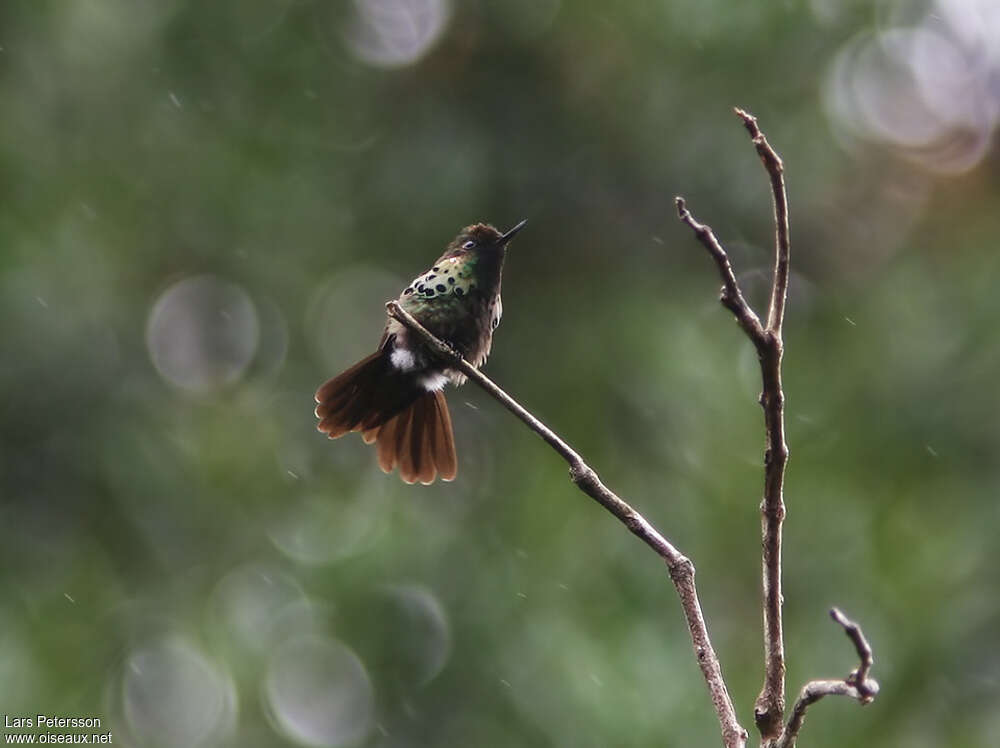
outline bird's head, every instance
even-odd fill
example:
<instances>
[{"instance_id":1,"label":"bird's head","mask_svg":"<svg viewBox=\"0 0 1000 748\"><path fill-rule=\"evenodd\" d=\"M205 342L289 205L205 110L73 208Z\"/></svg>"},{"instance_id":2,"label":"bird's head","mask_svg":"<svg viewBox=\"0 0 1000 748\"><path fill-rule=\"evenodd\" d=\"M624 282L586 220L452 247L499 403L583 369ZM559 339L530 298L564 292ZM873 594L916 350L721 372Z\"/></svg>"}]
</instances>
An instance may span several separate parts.
<instances>
[{"instance_id":1,"label":"bird's head","mask_svg":"<svg viewBox=\"0 0 1000 748\"><path fill-rule=\"evenodd\" d=\"M448 247L447 256L457 257L472 253L502 253L510 241L526 224L525 219L506 232L502 233L490 224L479 223L468 226L461 231Z\"/></svg>"}]
</instances>

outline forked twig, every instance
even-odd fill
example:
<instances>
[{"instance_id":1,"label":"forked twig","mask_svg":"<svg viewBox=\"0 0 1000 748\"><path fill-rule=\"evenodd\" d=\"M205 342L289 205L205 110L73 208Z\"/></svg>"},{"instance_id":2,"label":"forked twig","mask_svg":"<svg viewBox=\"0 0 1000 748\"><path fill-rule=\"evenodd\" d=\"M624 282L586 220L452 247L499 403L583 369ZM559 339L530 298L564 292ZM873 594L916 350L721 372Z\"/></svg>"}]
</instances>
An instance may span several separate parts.
<instances>
[{"instance_id":1,"label":"forked twig","mask_svg":"<svg viewBox=\"0 0 1000 748\"><path fill-rule=\"evenodd\" d=\"M784 436L784 397L781 379L783 348L782 330L789 277L790 246L787 197L781 160L758 127L756 118L744 110L735 109L751 137L770 179L774 210L775 232L775 262L766 325L762 324L743 296L726 252L710 227L695 220L680 197L676 199L679 219L690 228L717 264L723 284L720 300L733 314L757 350L762 376L761 404L764 411L766 438L764 495L761 503L762 523L762 571L765 671L764 683L755 704L755 719L763 744L775 748L791 748L801 728L806 709L825 695L838 694L850 696L865 704L873 700L878 691L878 684L868 676L873 661L871 649L859 627L834 607L830 614L845 630L854 643L861 660L860 666L845 679L838 681L817 680L806 683L795 704L787 726L783 726L785 703L785 666L782 619L781 558L782 524L784 519L783 482L788 451Z\"/></svg>"},{"instance_id":2,"label":"forked twig","mask_svg":"<svg viewBox=\"0 0 1000 748\"><path fill-rule=\"evenodd\" d=\"M764 411L766 437L764 490L761 504L762 524L762 572L765 672L764 683L755 704L755 720L764 741L774 739L781 734L785 703L785 667L782 616L781 568L782 523L784 519L783 482L788 450L784 436L784 397L781 379L781 367L783 352L782 328L789 275L789 257L790 251L787 201L781 160L758 127L756 118L742 109L735 109L736 113L743 121L770 178L775 218L775 265L766 325L762 325L759 318L747 302L740 289L727 254L710 227L696 221L687 208L683 198L675 198L680 220L690 227L717 264L723 284L720 300L732 313L757 350L762 376L761 404Z\"/></svg>"}]
</instances>

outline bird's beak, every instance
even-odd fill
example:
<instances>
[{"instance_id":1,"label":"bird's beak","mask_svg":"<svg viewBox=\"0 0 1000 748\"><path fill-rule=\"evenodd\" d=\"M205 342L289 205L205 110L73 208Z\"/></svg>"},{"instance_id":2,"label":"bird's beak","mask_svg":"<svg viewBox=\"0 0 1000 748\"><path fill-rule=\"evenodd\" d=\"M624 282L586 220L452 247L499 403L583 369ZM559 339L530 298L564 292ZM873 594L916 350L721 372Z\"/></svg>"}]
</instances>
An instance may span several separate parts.
<instances>
[{"instance_id":1,"label":"bird's beak","mask_svg":"<svg viewBox=\"0 0 1000 748\"><path fill-rule=\"evenodd\" d=\"M510 229L500 237L500 244L506 244L527 224L527 219L524 219L512 228Z\"/></svg>"}]
</instances>

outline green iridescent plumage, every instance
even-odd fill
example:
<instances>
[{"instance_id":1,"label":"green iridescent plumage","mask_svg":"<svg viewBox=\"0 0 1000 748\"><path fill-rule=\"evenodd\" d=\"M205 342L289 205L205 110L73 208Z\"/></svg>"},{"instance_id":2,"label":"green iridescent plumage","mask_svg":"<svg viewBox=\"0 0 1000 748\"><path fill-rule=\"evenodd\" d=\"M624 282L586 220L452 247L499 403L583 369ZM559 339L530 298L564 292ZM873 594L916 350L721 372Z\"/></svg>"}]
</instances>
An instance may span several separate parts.
<instances>
[{"instance_id":1,"label":"green iridescent plumage","mask_svg":"<svg viewBox=\"0 0 1000 748\"><path fill-rule=\"evenodd\" d=\"M481 366L491 349L493 331L499 323L502 310L500 283L506 243L499 240L504 236L492 226L477 224L463 230L429 269L413 280L399 297L400 304L434 334L453 345L475 366ZM407 332L396 320L389 320L383 341L395 336L397 346L408 347ZM447 371L447 375L457 385L465 381L458 372Z\"/></svg>"},{"instance_id":2,"label":"green iridescent plumage","mask_svg":"<svg viewBox=\"0 0 1000 748\"><path fill-rule=\"evenodd\" d=\"M478 264L478 258L471 256L442 259L410 284L401 297L402 306L412 313L439 307L448 308L467 303L469 294L476 290L476 276L475 269Z\"/></svg>"}]
</instances>

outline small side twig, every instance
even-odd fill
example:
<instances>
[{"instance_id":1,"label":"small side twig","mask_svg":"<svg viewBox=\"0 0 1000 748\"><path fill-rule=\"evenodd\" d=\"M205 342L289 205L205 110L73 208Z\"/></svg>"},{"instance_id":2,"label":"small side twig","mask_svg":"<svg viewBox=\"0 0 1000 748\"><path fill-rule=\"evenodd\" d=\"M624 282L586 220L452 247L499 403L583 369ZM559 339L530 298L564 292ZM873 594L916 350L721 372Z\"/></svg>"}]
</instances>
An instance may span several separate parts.
<instances>
[{"instance_id":1,"label":"small side twig","mask_svg":"<svg viewBox=\"0 0 1000 748\"><path fill-rule=\"evenodd\" d=\"M749 305L741 291L728 256L710 227L697 221L687 208L685 198L677 196L675 202L679 219L690 228L716 262L723 284L720 294L720 302L733 313L741 327L754 344L758 347L764 343L764 329L757 315Z\"/></svg>"},{"instance_id":2,"label":"small side twig","mask_svg":"<svg viewBox=\"0 0 1000 748\"><path fill-rule=\"evenodd\" d=\"M813 680L804 685L794 705L788 723L781 736L774 744L774 748L793 748L797 737L803 725L806 711L812 704L829 695L847 696L858 701L863 706L873 701L879 690L878 682L868 676L873 664L872 650L858 624L848 618L836 607L829 611L831 616L842 627L854 645L860 661L859 667L842 680Z\"/></svg>"},{"instance_id":3,"label":"small side twig","mask_svg":"<svg viewBox=\"0 0 1000 748\"><path fill-rule=\"evenodd\" d=\"M748 737L747 732L739 723L721 671L719 660L712 646L698 597L694 579L695 569L691 561L663 536L638 512L603 484L595 471L565 441L454 350L431 333L394 300L385 304L389 315L417 334L432 352L458 369L511 412L554 449L569 465L570 479L581 491L599 503L664 560L681 602L698 663L706 683L720 723L724 744L728 748L744 748Z\"/></svg>"},{"instance_id":4,"label":"small side twig","mask_svg":"<svg viewBox=\"0 0 1000 748\"><path fill-rule=\"evenodd\" d=\"M738 107L735 112L742 119L768 174L771 183L775 225L775 263L766 326L762 324L740 290L727 254L709 226L697 222L688 210L682 197L675 198L680 220L690 227L717 264L723 284L720 299L723 305L732 312L756 349L761 368L762 388L760 400L764 413L766 439L765 456L765 485L761 504L762 526L762 574L765 668L764 682L754 710L756 724L763 740L773 740L781 734L785 705L785 665L782 616L781 567L782 525L786 511L783 499L783 480L789 452L784 437L784 397L781 376L783 349L782 329L789 274L790 249L787 200L781 160L759 128L755 117Z\"/></svg>"}]
</instances>

